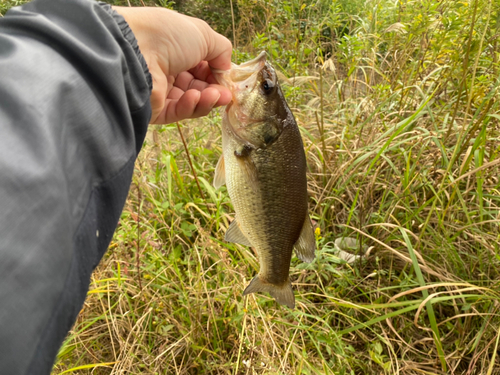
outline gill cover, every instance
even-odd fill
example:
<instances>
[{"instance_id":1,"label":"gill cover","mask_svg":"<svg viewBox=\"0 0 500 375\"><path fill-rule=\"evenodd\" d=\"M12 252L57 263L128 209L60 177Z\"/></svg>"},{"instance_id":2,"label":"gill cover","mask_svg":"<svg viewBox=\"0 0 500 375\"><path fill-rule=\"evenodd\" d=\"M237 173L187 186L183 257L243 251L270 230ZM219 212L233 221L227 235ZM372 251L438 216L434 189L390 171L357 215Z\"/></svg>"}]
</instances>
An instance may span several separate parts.
<instances>
[{"instance_id":1,"label":"gill cover","mask_svg":"<svg viewBox=\"0 0 500 375\"><path fill-rule=\"evenodd\" d=\"M219 83L232 91L232 101L226 108L225 118L228 133L244 147L255 149L268 147L279 137L283 129L286 113L275 70L266 60L268 55L264 51L256 58L240 65L233 64L230 71L215 71L214 74Z\"/></svg>"}]
</instances>

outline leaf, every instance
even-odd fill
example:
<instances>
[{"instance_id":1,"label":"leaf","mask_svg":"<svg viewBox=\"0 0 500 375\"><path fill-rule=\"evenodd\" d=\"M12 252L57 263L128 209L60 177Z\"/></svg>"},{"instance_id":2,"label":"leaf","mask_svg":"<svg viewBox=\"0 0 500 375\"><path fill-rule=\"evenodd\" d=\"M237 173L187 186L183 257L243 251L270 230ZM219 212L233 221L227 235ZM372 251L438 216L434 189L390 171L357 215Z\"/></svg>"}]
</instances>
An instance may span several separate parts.
<instances>
[{"instance_id":1,"label":"leaf","mask_svg":"<svg viewBox=\"0 0 500 375\"><path fill-rule=\"evenodd\" d=\"M60 373L60 375L72 372L74 372L79 370L90 369L98 367L108 367L112 365L118 363L116 362L104 362L106 363L89 364L75 367L64 371Z\"/></svg>"}]
</instances>

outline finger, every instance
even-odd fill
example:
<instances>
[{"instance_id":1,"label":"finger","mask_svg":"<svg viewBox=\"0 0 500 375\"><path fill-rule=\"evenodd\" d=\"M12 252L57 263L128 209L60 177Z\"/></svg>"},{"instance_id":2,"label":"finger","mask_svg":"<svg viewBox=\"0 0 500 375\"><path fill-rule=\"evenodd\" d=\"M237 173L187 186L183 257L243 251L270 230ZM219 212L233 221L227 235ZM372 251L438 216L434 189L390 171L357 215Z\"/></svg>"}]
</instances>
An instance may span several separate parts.
<instances>
[{"instance_id":1,"label":"finger","mask_svg":"<svg viewBox=\"0 0 500 375\"><path fill-rule=\"evenodd\" d=\"M204 83L200 84L200 88L195 84L192 89L195 89L201 92L203 92L208 88L214 89L218 91L219 95L219 99L214 106L218 106L227 105L231 101L232 97L231 91L221 85L215 84L209 84ZM173 86L168 95L167 99L178 99L184 95L186 90Z\"/></svg>"},{"instance_id":2,"label":"finger","mask_svg":"<svg viewBox=\"0 0 500 375\"><path fill-rule=\"evenodd\" d=\"M182 108L189 113L194 112L195 107L198 102L200 97L200 93L193 90L186 95L186 93L182 92L182 95L178 98L173 99L171 98L166 99L162 108L162 110L156 117L154 116L152 117L151 124L167 124L182 120L184 115Z\"/></svg>"},{"instance_id":3,"label":"finger","mask_svg":"<svg viewBox=\"0 0 500 375\"><path fill-rule=\"evenodd\" d=\"M205 116L215 107L219 104L221 96L220 91L213 87L209 87L201 92L194 90L189 90L180 99L167 99L165 115L159 117L157 123L170 123L189 118L195 118ZM222 100L227 102L227 98Z\"/></svg>"},{"instance_id":4,"label":"finger","mask_svg":"<svg viewBox=\"0 0 500 375\"><path fill-rule=\"evenodd\" d=\"M187 91L190 89L195 89L199 91L201 91L208 87L209 84L207 82L197 79L195 79L191 73L187 72L181 72L177 77L174 85L179 88L185 91Z\"/></svg>"},{"instance_id":5,"label":"finger","mask_svg":"<svg viewBox=\"0 0 500 375\"><path fill-rule=\"evenodd\" d=\"M203 88L204 89L198 90L203 94L201 95L206 95L205 91L208 89L215 90L219 93L217 96L219 99L215 102L215 106L220 106L227 105L232 99L232 95L230 91L226 88L217 84L213 84ZM173 87L168 95L168 99L178 99L186 93L179 88Z\"/></svg>"},{"instance_id":6,"label":"finger","mask_svg":"<svg viewBox=\"0 0 500 375\"><path fill-rule=\"evenodd\" d=\"M177 89L176 98L170 98L166 100L163 110L158 116L152 118L151 124L167 124L189 118L201 117L206 115L215 107L226 105L232 100L232 93L227 89L218 85L212 85L201 92L194 90L189 90L185 93L175 87L172 91ZM181 96L177 97L181 92Z\"/></svg>"},{"instance_id":7,"label":"finger","mask_svg":"<svg viewBox=\"0 0 500 375\"><path fill-rule=\"evenodd\" d=\"M211 76L212 76L212 72L209 65L207 61L201 61L198 65L188 71L188 72L192 74L193 77L200 80L205 81Z\"/></svg>"},{"instance_id":8,"label":"finger","mask_svg":"<svg viewBox=\"0 0 500 375\"><path fill-rule=\"evenodd\" d=\"M232 95L230 91L222 86L214 85L210 85L209 87L201 92L201 96L199 101L194 112L191 117L193 118L197 117L206 116L213 108L229 104L232 99Z\"/></svg>"},{"instance_id":9,"label":"finger","mask_svg":"<svg viewBox=\"0 0 500 375\"><path fill-rule=\"evenodd\" d=\"M199 26L203 31L205 36L208 49L207 55L201 60L206 60L211 68L225 70L229 70L231 66L232 44L227 38L214 31L206 22L200 20Z\"/></svg>"},{"instance_id":10,"label":"finger","mask_svg":"<svg viewBox=\"0 0 500 375\"><path fill-rule=\"evenodd\" d=\"M225 70L229 70L231 67L232 45L230 41L226 38L219 34L216 34L215 40L212 52L207 55L206 59L210 67L216 69Z\"/></svg>"},{"instance_id":11,"label":"finger","mask_svg":"<svg viewBox=\"0 0 500 375\"><path fill-rule=\"evenodd\" d=\"M174 84L174 88L171 90L172 95L168 94L169 98L175 99L180 97L182 92L187 91L191 89L202 91L209 87L212 87L219 91L222 98L223 104L217 104L219 105L223 105L227 104L230 99L231 95L229 91L224 86L218 85L215 79L210 80L211 83L192 78L194 77L188 72L184 72L179 74ZM212 76L208 78L214 78Z\"/></svg>"},{"instance_id":12,"label":"finger","mask_svg":"<svg viewBox=\"0 0 500 375\"><path fill-rule=\"evenodd\" d=\"M206 82L210 84L217 84L219 83L213 74L211 74L211 75L207 77Z\"/></svg>"},{"instance_id":13,"label":"finger","mask_svg":"<svg viewBox=\"0 0 500 375\"><path fill-rule=\"evenodd\" d=\"M167 99L166 103L165 116L164 123L170 123L183 120L184 119L191 118L201 97L201 93L196 90L189 90L182 95L179 99Z\"/></svg>"},{"instance_id":14,"label":"finger","mask_svg":"<svg viewBox=\"0 0 500 375\"><path fill-rule=\"evenodd\" d=\"M189 70L189 74L190 72L192 74L194 78L204 81L210 84L218 83L210 67L206 61L202 61L202 62L198 64L195 68Z\"/></svg>"},{"instance_id":15,"label":"finger","mask_svg":"<svg viewBox=\"0 0 500 375\"><path fill-rule=\"evenodd\" d=\"M220 96L215 106L222 106L226 105L230 103L232 99L232 94L230 90L223 86L216 84L212 84L208 87L214 88L219 91Z\"/></svg>"},{"instance_id":16,"label":"finger","mask_svg":"<svg viewBox=\"0 0 500 375\"><path fill-rule=\"evenodd\" d=\"M170 91L168 94L166 99L178 99L182 97L182 95L184 95L186 90L183 90L179 88L174 86Z\"/></svg>"},{"instance_id":17,"label":"finger","mask_svg":"<svg viewBox=\"0 0 500 375\"><path fill-rule=\"evenodd\" d=\"M194 111L191 116L191 118L195 118L205 116L215 107L221 96L219 91L213 87L209 87L201 92L200 99Z\"/></svg>"}]
</instances>

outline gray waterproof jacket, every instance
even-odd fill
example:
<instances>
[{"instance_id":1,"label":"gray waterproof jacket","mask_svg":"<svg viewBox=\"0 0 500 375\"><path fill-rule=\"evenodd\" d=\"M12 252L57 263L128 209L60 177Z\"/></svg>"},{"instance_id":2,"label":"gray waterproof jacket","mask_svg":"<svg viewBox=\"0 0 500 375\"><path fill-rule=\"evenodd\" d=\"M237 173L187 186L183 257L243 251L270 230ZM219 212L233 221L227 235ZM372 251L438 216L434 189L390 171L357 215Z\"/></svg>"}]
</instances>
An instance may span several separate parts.
<instances>
[{"instance_id":1,"label":"gray waterproof jacket","mask_svg":"<svg viewBox=\"0 0 500 375\"><path fill-rule=\"evenodd\" d=\"M60 346L82 307L89 285L90 275L108 247L122 210L129 188L135 160L143 142L151 114L150 102L151 78L134 36L123 18L106 5L87 0L36 0L28 4L9 10L0 21L0 375L49 374Z\"/></svg>"}]
</instances>

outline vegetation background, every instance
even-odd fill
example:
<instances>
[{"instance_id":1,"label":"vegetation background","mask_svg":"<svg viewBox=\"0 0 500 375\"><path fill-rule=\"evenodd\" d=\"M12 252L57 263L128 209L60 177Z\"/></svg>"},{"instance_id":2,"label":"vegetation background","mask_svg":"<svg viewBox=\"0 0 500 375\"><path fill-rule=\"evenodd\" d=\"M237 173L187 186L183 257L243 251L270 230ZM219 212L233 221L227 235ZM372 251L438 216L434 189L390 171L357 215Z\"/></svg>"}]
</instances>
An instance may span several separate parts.
<instances>
[{"instance_id":1,"label":"vegetation background","mask_svg":"<svg viewBox=\"0 0 500 375\"><path fill-rule=\"evenodd\" d=\"M225 189L215 190L211 185L214 168L221 153L220 114L216 111L205 119L152 127L138 161L128 201L109 251L93 276L88 298L74 328L62 347L52 374L500 374L500 250L499 134L500 4L497 0L319 0L315 1L239 0L131 0L129 4L168 7L203 19L235 43L234 62L243 62L265 49L280 75L282 86L303 135L309 166L310 213L315 222L318 249L315 262L306 265L293 258L291 272L298 305L292 311L263 294L241 297L244 288L259 269L253 250L222 240L234 212ZM351 264L342 259L333 243L342 237L356 238L359 244L352 252L365 255ZM20 1L7 0L0 4L1 14ZM124 0L115 0L115 5L128 5Z\"/></svg>"}]
</instances>

